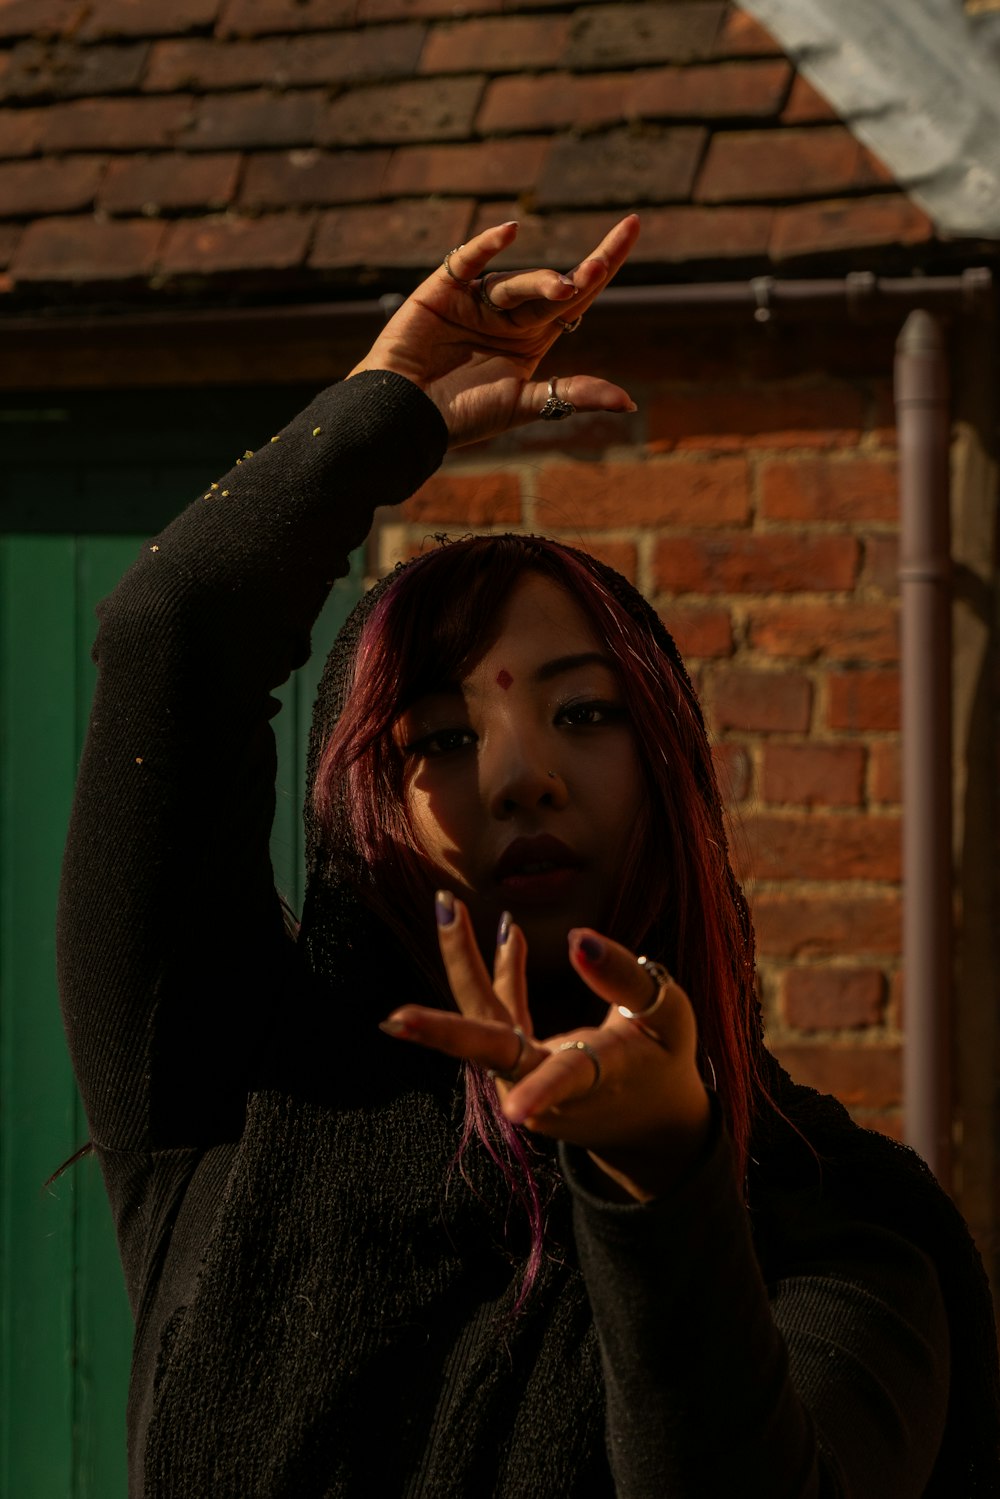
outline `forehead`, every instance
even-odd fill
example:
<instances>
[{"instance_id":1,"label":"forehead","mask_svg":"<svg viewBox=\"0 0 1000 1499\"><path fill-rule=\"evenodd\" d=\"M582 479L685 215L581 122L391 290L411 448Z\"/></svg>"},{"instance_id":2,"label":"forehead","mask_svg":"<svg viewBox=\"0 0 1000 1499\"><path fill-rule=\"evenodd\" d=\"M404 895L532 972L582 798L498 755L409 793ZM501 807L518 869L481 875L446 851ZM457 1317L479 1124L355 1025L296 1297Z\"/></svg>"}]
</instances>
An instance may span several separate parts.
<instances>
[{"instance_id":1,"label":"forehead","mask_svg":"<svg viewBox=\"0 0 1000 1499\"><path fill-rule=\"evenodd\" d=\"M536 573L527 573L519 580L499 618L496 634L480 661L468 675L475 676L479 670L498 670L509 675L518 661L523 666L536 659L599 649L601 641L587 614L574 597L556 582Z\"/></svg>"}]
</instances>

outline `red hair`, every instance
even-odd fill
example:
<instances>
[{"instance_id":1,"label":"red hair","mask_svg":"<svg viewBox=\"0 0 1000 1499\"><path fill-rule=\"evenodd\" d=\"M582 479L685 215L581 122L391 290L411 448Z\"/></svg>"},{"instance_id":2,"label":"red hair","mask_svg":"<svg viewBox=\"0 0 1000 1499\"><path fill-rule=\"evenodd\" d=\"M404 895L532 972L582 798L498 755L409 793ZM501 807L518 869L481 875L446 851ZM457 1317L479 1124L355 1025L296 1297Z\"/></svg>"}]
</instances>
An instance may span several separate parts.
<instances>
[{"instance_id":1,"label":"red hair","mask_svg":"<svg viewBox=\"0 0 1000 1499\"><path fill-rule=\"evenodd\" d=\"M431 551L387 581L360 634L353 678L337 725L320 756L314 790L316 816L330 837L339 834L356 852L358 868L373 871L365 897L408 944L441 996L449 1003L429 918L431 885L421 862L403 794L404 759L392 733L395 722L410 703L444 683L462 680L494 640L517 578L531 570L555 581L580 605L613 661L634 733L651 813L634 832L617 906L608 923L608 936L663 961L690 997L697 1016L702 1053L710 1059L741 1173L745 1168L755 1106L762 1095L760 1021L754 985L753 938L745 903L729 867L721 804L700 707L672 640L652 611L619 575L582 552L536 537L505 536L457 541ZM471 1093L466 1125L486 1140L479 1106ZM504 1142L502 1153L522 1155L494 1109Z\"/></svg>"}]
</instances>

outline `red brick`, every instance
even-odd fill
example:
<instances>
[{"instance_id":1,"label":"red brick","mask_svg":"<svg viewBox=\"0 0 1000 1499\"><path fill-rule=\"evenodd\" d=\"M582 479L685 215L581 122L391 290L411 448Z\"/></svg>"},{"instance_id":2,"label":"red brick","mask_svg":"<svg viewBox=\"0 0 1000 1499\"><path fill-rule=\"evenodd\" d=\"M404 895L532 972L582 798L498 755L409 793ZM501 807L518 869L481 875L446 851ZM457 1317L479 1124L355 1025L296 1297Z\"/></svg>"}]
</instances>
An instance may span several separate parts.
<instances>
[{"instance_id":1,"label":"red brick","mask_svg":"<svg viewBox=\"0 0 1000 1499\"><path fill-rule=\"evenodd\" d=\"M759 465L760 515L770 520L829 521L852 523L865 520L894 521L898 515L898 480L895 463L883 460L850 457L840 460L807 458L766 460Z\"/></svg>"},{"instance_id":2,"label":"red brick","mask_svg":"<svg viewBox=\"0 0 1000 1499\"><path fill-rule=\"evenodd\" d=\"M553 142L546 166L537 185L536 198L540 208L615 204L628 205L649 201L685 200L689 197L707 133L699 127L648 127L638 130L615 130L582 138L562 135Z\"/></svg>"},{"instance_id":3,"label":"red brick","mask_svg":"<svg viewBox=\"0 0 1000 1499\"><path fill-rule=\"evenodd\" d=\"M817 198L831 193L873 186L876 178L864 148L846 128L840 125L803 130L719 132L712 137L698 181L696 197L705 202L777 200L804 197Z\"/></svg>"},{"instance_id":4,"label":"red brick","mask_svg":"<svg viewBox=\"0 0 1000 1499\"><path fill-rule=\"evenodd\" d=\"M476 526L492 526L501 523L519 523L522 517L520 483L515 475L491 471L470 474L457 474L445 470L429 479L402 507L401 519L412 522L437 522Z\"/></svg>"},{"instance_id":5,"label":"red brick","mask_svg":"<svg viewBox=\"0 0 1000 1499\"><path fill-rule=\"evenodd\" d=\"M869 797L872 802L884 804L899 804L902 799L901 766L900 746L897 740L889 741L875 741L870 748Z\"/></svg>"},{"instance_id":6,"label":"red brick","mask_svg":"<svg viewBox=\"0 0 1000 1499\"><path fill-rule=\"evenodd\" d=\"M789 63L765 61L636 71L626 97L626 115L630 118L688 118L712 120L766 118L777 115L788 91L791 69Z\"/></svg>"},{"instance_id":7,"label":"red brick","mask_svg":"<svg viewBox=\"0 0 1000 1499\"><path fill-rule=\"evenodd\" d=\"M373 197L383 195L384 181L390 154L387 150L328 152L310 149L288 152L269 152L251 156L246 160L240 193L240 204L256 208L336 204L369 200Z\"/></svg>"},{"instance_id":8,"label":"red brick","mask_svg":"<svg viewBox=\"0 0 1000 1499\"><path fill-rule=\"evenodd\" d=\"M22 227L17 225L0 225L0 267L7 267L13 258L18 244L22 235Z\"/></svg>"},{"instance_id":9,"label":"red brick","mask_svg":"<svg viewBox=\"0 0 1000 1499\"><path fill-rule=\"evenodd\" d=\"M395 150L380 186L383 196L446 193L490 194L527 192L534 187L551 146L548 137L520 137L516 139L470 143L401 147Z\"/></svg>"},{"instance_id":10,"label":"red brick","mask_svg":"<svg viewBox=\"0 0 1000 1499\"><path fill-rule=\"evenodd\" d=\"M738 523L749 516L748 470L744 459L732 458L710 462L679 461L635 463L562 463L546 465L537 477L537 522L544 527L577 524L614 526L695 524L722 525Z\"/></svg>"},{"instance_id":11,"label":"red brick","mask_svg":"<svg viewBox=\"0 0 1000 1499\"><path fill-rule=\"evenodd\" d=\"M75 29L87 9L85 0L4 0L0 7L0 39L8 41L21 37L42 37L57 36Z\"/></svg>"},{"instance_id":12,"label":"red brick","mask_svg":"<svg viewBox=\"0 0 1000 1499\"><path fill-rule=\"evenodd\" d=\"M139 88L148 50L145 44L81 47L62 42L48 44L26 40L17 44L6 56L0 78L0 97L24 99L46 97L65 98L86 95L101 95L130 91Z\"/></svg>"},{"instance_id":13,"label":"red brick","mask_svg":"<svg viewBox=\"0 0 1000 1499\"><path fill-rule=\"evenodd\" d=\"M232 201L240 168L240 157L234 153L214 155L166 152L153 154L136 154L112 160L99 195L99 205L110 213L155 215L161 212L200 208L214 210L224 208Z\"/></svg>"},{"instance_id":14,"label":"red brick","mask_svg":"<svg viewBox=\"0 0 1000 1499\"><path fill-rule=\"evenodd\" d=\"M899 952L901 939L901 901L899 895L885 893L843 896L824 892L815 896L758 890L751 901L760 952L777 957L840 957L846 952L854 954L893 955Z\"/></svg>"},{"instance_id":15,"label":"red brick","mask_svg":"<svg viewBox=\"0 0 1000 1499\"><path fill-rule=\"evenodd\" d=\"M636 548L634 543L610 539L602 536L582 536L577 533L573 533L562 538L570 545L575 546L605 563L621 574L631 582L635 583L637 572L637 559Z\"/></svg>"},{"instance_id":16,"label":"red brick","mask_svg":"<svg viewBox=\"0 0 1000 1499\"><path fill-rule=\"evenodd\" d=\"M482 76L447 79L419 79L397 84L372 86L350 90L332 103L316 134L317 144L370 144L457 139L464 139L470 134L483 89Z\"/></svg>"},{"instance_id":17,"label":"red brick","mask_svg":"<svg viewBox=\"0 0 1000 1499\"><path fill-rule=\"evenodd\" d=\"M932 221L912 200L900 193L874 196L781 208L776 212L771 252L775 262L812 254L830 255L853 249L891 248L925 243L936 237Z\"/></svg>"},{"instance_id":18,"label":"red brick","mask_svg":"<svg viewBox=\"0 0 1000 1499\"><path fill-rule=\"evenodd\" d=\"M213 90L266 84L279 88L312 84L328 86L339 81L356 81L412 74L420 55L426 29L418 26L388 26L369 31L308 35L263 41L222 42L213 38L164 42L154 45L143 86L150 90L175 91L179 89Z\"/></svg>"},{"instance_id":19,"label":"red brick","mask_svg":"<svg viewBox=\"0 0 1000 1499\"><path fill-rule=\"evenodd\" d=\"M578 9L573 21L563 65L576 70L596 69L603 70L660 61L686 63L708 58L712 55L725 7L720 3L707 3L703 0L676 0L668 5L625 3L596 5L586 10Z\"/></svg>"},{"instance_id":20,"label":"red brick","mask_svg":"<svg viewBox=\"0 0 1000 1499\"><path fill-rule=\"evenodd\" d=\"M252 36L332 29L354 25L358 19L358 0L229 0L217 29L220 36Z\"/></svg>"},{"instance_id":21,"label":"red brick","mask_svg":"<svg viewBox=\"0 0 1000 1499\"><path fill-rule=\"evenodd\" d=\"M195 150L266 148L285 146L312 145L323 106L323 94L319 91L297 91L281 95L262 90L245 93L215 95L204 98L196 107L194 119L181 140L185 148Z\"/></svg>"},{"instance_id":22,"label":"red brick","mask_svg":"<svg viewBox=\"0 0 1000 1499\"><path fill-rule=\"evenodd\" d=\"M720 793L725 803L731 804L743 801L749 795L752 782L752 767L749 754L742 746L727 743L712 745L712 758Z\"/></svg>"},{"instance_id":23,"label":"red brick","mask_svg":"<svg viewBox=\"0 0 1000 1499\"><path fill-rule=\"evenodd\" d=\"M761 794L764 801L773 804L791 803L802 805L856 806L861 804L865 765L865 751L860 745L802 745L768 744L764 746L761 779Z\"/></svg>"},{"instance_id":24,"label":"red brick","mask_svg":"<svg viewBox=\"0 0 1000 1499\"><path fill-rule=\"evenodd\" d=\"M555 72L537 76L499 77L488 84L476 121L476 128L482 135L493 136L510 131L533 130L554 130L569 126L581 129L618 122L625 116L624 101L630 75L619 73L587 77Z\"/></svg>"},{"instance_id":25,"label":"red brick","mask_svg":"<svg viewBox=\"0 0 1000 1499\"><path fill-rule=\"evenodd\" d=\"M839 661L882 662L897 661L899 654L897 611L889 605L842 603L790 604L760 605L750 615L749 639L753 646L772 655L797 659L826 659Z\"/></svg>"},{"instance_id":26,"label":"red brick","mask_svg":"<svg viewBox=\"0 0 1000 1499\"><path fill-rule=\"evenodd\" d=\"M570 17L553 15L538 17L503 17L494 19L468 20L434 27L429 34L420 63L420 72L425 74L464 73L475 72L487 64L491 72L520 71L525 70L536 71L557 66L567 45L570 27Z\"/></svg>"},{"instance_id":27,"label":"red brick","mask_svg":"<svg viewBox=\"0 0 1000 1499\"><path fill-rule=\"evenodd\" d=\"M709 535L672 536L657 543L653 573L657 586L675 592L708 593L756 593L845 590L854 586L860 548L854 537L831 535L809 538L781 533L737 534L727 532Z\"/></svg>"},{"instance_id":28,"label":"red brick","mask_svg":"<svg viewBox=\"0 0 1000 1499\"><path fill-rule=\"evenodd\" d=\"M171 147L192 117L192 101L183 96L159 99L90 99L53 107L43 113L40 148L48 152L102 150L136 151Z\"/></svg>"},{"instance_id":29,"label":"red brick","mask_svg":"<svg viewBox=\"0 0 1000 1499\"><path fill-rule=\"evenodd\" d=\"M160 268L164 274L205 276L238 271L289 269L304 264L313 227L313 216L296 214L274 214L252 219L204 217L178 221L170 226L160 259Z\"/></svg>"},{"instance_id":30,"label":"red brick","mask_svg":"<svg viewBox=\"0 0 1000 1499\"><path fill-rule=\"evenodd\" d=\"M733 850L739 878L752 877L763 880L845 880L858 879L897 881L900 877L900 822L897 818L874 814L788 815L760 813L745 819L743 845Z\"/></svg>"},{"instance_id":31,"label":"red brick","mask_svg":"<svg viewBox=\"0 0 1000 1499\"><path fill-rule=\"evenodd\" d=\"M78 156L7 163L0 166L0 218L25 218L73 212L87 208L93 204L105 167L105 157Z\"/></svg>"},{"instance_id":32,"label":"red brick","mask_svg":"<svg viewBox=\"0 0 1000 1499\"><path fill-rule=\"evenodd\" d=\"M461 0L461 5L456 5L455 0L357 0L357 23L403 19L416 17L425 18L441 17L451 19L458 13L465 15L501 13L515 8L526 9L531 8L527 0L516 6L510 4L510 0ZM548 6L548 0L541 0L544 5Z\"/></svg>"},{"instance_id":33,"label":"red brick","mask_svg":"<svg viewBox=\"0 0 1000 1499\"><path fill-rule=\"evenodd\" d=\"M814 124L839 120L838 113L822 94L801 74L796 74L782 116L783 123L790 125Z\"/></svg>"},{"instance_id":34,"label":"red brick","mask_svg":"<svg viewBox=\"0 0 1000 1499\"><path fill-rule=\"evenodd\" d=\"M727 609L672 603L661 612L664 621L677 643L683 657L718 658L731 656L733 649L732 623Z\"/></svg>"},{"instance_id":35,"label":"red brick","mask_svg":"<svg viewBox=\"0 0 1000 1499\"><path fill-rule=\"evenodd\" d=\"M900 1104L902 1069L900 1049L896 1046L831 1046L786 1043L773 1047L777 1059L791 1074L794 1080L837 1097L847 1108L888 1108Z\"/></svg>"},{"instance_id":36,"label":"red brick","mask_svg":"<svg viewBox=\"0 0 1000 1499\"><path fill-rule=\"evenodd\" d=\"M863 580L865 584L891 597L899 594L898 570L899 566L899 540L896 535L880 536L865 538L865 561Z\"/></svg>"},{"instance_id":37,"label":"red brick","mask_svg":"<svg viewBox=\"0 0 1000 1499\"><path fill-rule=\"evenodd\" d=\"M33 155L41 143L43 122L48 111L38 108L19 108L15 109L0 109L0 157L20 157Z\"/></svg>"},{"instance_id":38,"label":"red brick","mask_svg":"<svg viewBox=\"0 0 1000 1499\"><path fill-rule=\"evenodd\" d=\"M655 450L663 447L729 449L752 447L844 447L860 441L864 415L861 394L847 385L830 383L808 387L775 383L734 390L671 391L651 400L648 415L649 435Z\"/></svg>"},{"instance_id":39,"label":"red brick","mask_svg":"<svg viewBox=\"0 0 1000 1499\"><path fill-rule=\"evenodd\" d=\"M86 18L75 35L81 40L89 42L99 39L113 39L126 36L161 36L182 33L212 27L221 8L221 0L170 0L169 5L154 7L145 0L97 0L88 6Z\"/></svg>"},{"instance_id":40,"label":"red brick","mask_svg":"<svg viewBox=\"0 0 1000 1499\"><path fill-rule=\"evenodd\" d=\"M900 724L900 680L898 671L887 670L859 671L829 673L827 677L827 724L831 729L850 732L885 731L899 730Z\"/></svg>"},{"instance_id":41,"label":"red brick","mask_svg":"<svg viewBox=\"0 0 1000 1499\"><path fill-rule=\"evenodd\" d=\"M882 1019L886 987L884 974L879 969L851 967L798 967L785 972L782 985L785 1019L790 1026L804 1030L860 1028L878 1025Z\"/></svg>"},{"instance_id":42,"label":"red brick","mask_svg":"<svg viewBox=\"0 0 1000 1499\"><path fill-rule=\"evenodd\" d=\"M164 230L162 225L145 220L99 222L85 215L38 220L28 226L21 240L11 268L16 282L107 282L144 278L153 272Z\"/></svg>"},{"instance_id":43,"label":"red brick","mask_svg":"<svg viewBox=\"0 0 1000 1499\"><path fill-rule=\"evenodd\" d=\"M468 200L455 200L428 202L415 200L371 207L347 207L327 213L322 216L310 260L314 268L327 270L374 266L414 267L428 269L440 260L440 246L461 243L466 236L473 206Z\"/></svg>"},{"instance_id":44,"label":"red brick","mask_svg":"<svg viewBox=\"0 0 1000 1499\"><path fill-rule=\"evenodd\" d=\"M653 265L724 261L728 259L751 260L765 256L770 235L773 211L769 208L707 208L695 206L681 206L674 208L652 208L643 211L640 259Z\"/></svg>"},{"instance_id":45,"label":"red brick","mask_svg":"<svg viewBox=\"0 0 1000 1499\"><path fill-rule=\"evenodd\" d=\"M713 680L709 716L714 731L734 730L741 732L804 732L808 729L811 715L812 689L807 678L796 673L782 672L757 672L740 667L719 673Z\"/></svg>"},{"instance_id":46,"label":"red brick","mask_svg":"<svg viewBox=\"0 0 1000 1499\"><path fill-rule=\"evenodd\" d=\"M727 57L740 56L781 55L783 50L771 34L749 13L734 6L729 10L716 42L715 55Z\"/></svg>"}]
</instances>

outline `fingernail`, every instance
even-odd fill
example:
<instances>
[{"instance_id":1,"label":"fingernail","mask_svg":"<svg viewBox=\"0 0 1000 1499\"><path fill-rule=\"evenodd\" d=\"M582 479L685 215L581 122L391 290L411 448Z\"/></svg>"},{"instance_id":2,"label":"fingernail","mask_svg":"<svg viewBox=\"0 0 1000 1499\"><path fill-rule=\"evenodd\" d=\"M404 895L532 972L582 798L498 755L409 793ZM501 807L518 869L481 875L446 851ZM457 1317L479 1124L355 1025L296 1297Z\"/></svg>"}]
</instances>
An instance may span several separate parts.
<instances>
[{"instance_id":1,"label":"fingernail","mask_svg":"<svg viewBox=\"0 0 1000 1499\"><path fill-rule=\"evenodd\" d=\"M411 1028L403 1020L391 1017L379 1022L379 1029L390 1036L401 1037L411 1034Z\"/></svg>"},{"instance_id":2,"label":"fingernail","mask_svg":"<svg viewBox=\"0 0 1000 1499\"><path fill-rule=\"evenodd\" d=\"M512 919L510 911L503 911L498 925L496 941L498 947L506 944L509 936Z\"/></svg>"},{"instance_id":3,"label":"fingernail","mask_svg":"<svg viewBox=\"0 0 1000 1499\"><path fill-rule=\"evenodd\" d=\"M635 402L630 402L626 408L626 412L630 414L636 412L638 408Z\"/></svg>"},{"instance_id":4,"label":"fingernail","mask_svg":"<svg viewBox=\"0 0 1000 1499\"><path fill-rule=\"evenodd\" d=\"M575 928L569 935L571 943L577 953L582 955L587 962L594 963L600 962L606 956L606 947L603 941L588 933L580 934Z\"/></svg>"},{"instance_id":5,"label":"fingernail","mask_svg":"<svg viewBox=\"0 0 1000 1499\"><path fill-rule=\"evenodd\" d=\"M571 287L572 287L575 292L577 289L571 276L560 274L559 279L562 284Z\"/></svg>"},{"instance_id":6,"label":"fingernail","mask_svg":"<svg viewBox=\"0 0 1000 1499\"><path fill-rule=\"evenodd\" d=\"M438 927L446 927L451 925L455 918L455 898L450 890L438 890L435 895L435 911Z\"/></svg>"}]
</instances>

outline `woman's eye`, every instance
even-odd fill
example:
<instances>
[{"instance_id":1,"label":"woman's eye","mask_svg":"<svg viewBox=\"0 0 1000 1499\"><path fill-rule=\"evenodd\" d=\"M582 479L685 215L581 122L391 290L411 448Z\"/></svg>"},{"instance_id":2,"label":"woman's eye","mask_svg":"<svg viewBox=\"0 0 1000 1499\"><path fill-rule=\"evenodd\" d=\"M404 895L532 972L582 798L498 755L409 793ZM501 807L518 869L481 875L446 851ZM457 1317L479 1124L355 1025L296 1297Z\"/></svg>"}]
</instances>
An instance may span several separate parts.
<instances>
[{"instance_id":1,"label":"woman's eye","mask_svg":"<svg viewBox=\"0 0 1000 1499\"><path fill-rule=\"evenodd\" d=\"M444 756L466 748L475 743L476 737L472 730L466 728L437 731L414 740L405 746L405 753L430 758Z\"/></svg>"},{"instance_id":2,"label":"woman's eye","mask_svg":"<svg viewBox=\"0 0 1000 1499\"><path fill-rule=\"evenodd\" d=\"M626 714L624 708L618 703L601 700L595 700L569 704L560 709L557 718L557 722L573 727L582 727L599 726L614 722L621 722Z\"/></svg>"}]
</instances>

